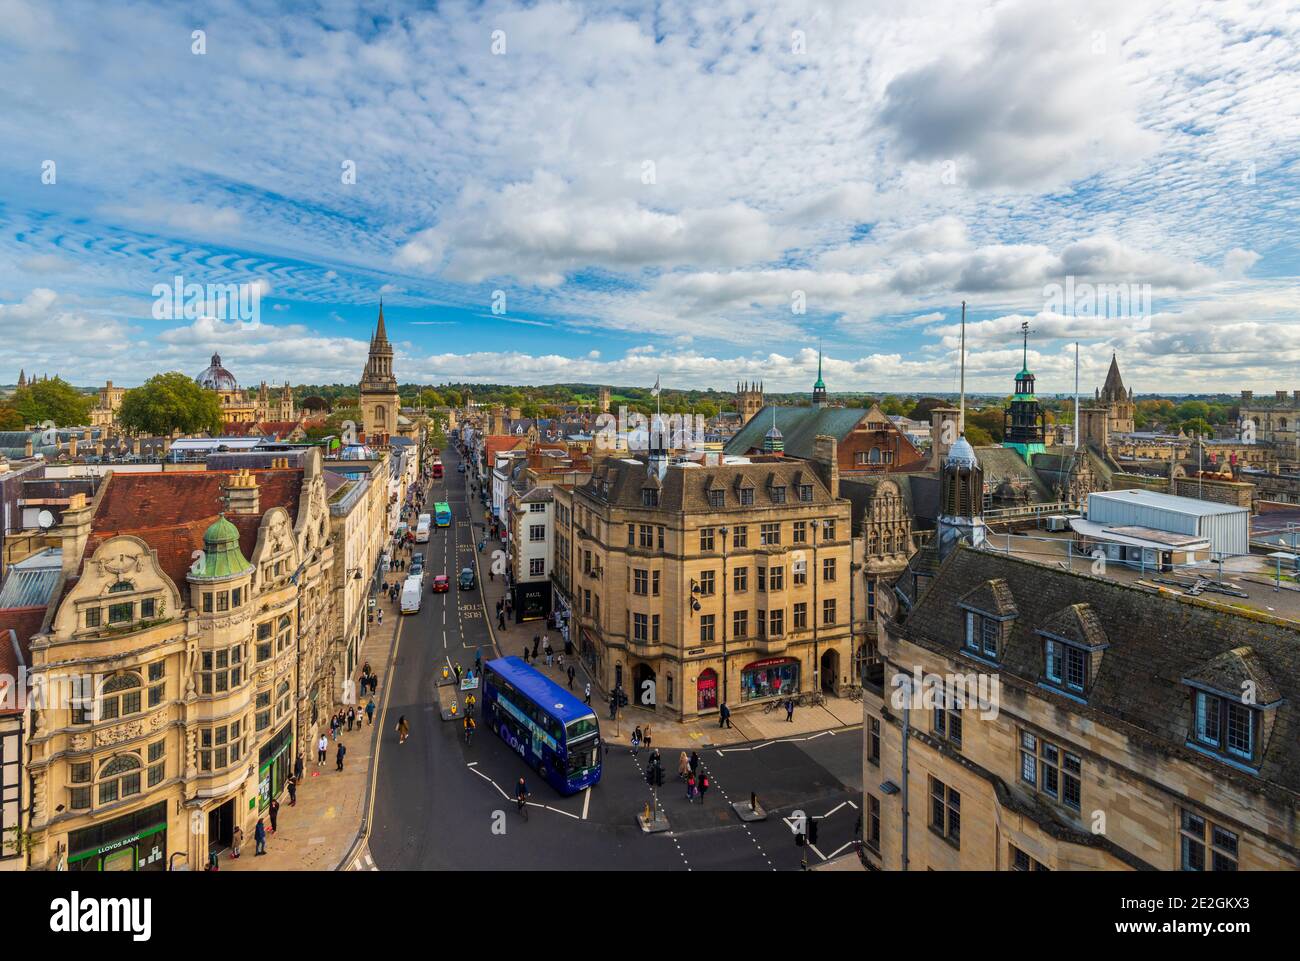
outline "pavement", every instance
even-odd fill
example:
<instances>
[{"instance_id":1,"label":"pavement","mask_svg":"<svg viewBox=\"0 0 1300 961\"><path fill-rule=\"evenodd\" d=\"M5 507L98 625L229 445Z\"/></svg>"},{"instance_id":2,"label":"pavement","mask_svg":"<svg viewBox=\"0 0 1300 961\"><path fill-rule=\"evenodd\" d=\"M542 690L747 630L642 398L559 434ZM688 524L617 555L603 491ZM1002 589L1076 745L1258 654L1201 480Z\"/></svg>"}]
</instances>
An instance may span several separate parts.
<instances>
[{"instance_id":1,"label":"pavement","mask_svg":"<svg viewBox=\"0 0 1300 961\"><path fill-rule=\"evenodd\" d=\"M304 778L297 791L297 804L290 807L287 791L281 797L277 831L268 834L266 855L254 857L255 845L249 833L238 860L223 854L220 870L325 871L341 868L372 869L373 861L359 834L369 801L372 762L376 755L395 636L404 623L397 606L382 595L377 602L383 613L383 623L372 622L361 651L360 664L368 663L379 678L374 721L367 725L362 713L362 724L350 732L344 726L338 739L347 747L343 772L336 771L336 742L331 737L325 764L317 766L315 745L304 745ZM386 584L403 580L404 572L387 573ZM322 709L322 719L326 721L338 705ZM359 696L359 706L363 709L368 698Z\"/></svg>"}]
</instances>

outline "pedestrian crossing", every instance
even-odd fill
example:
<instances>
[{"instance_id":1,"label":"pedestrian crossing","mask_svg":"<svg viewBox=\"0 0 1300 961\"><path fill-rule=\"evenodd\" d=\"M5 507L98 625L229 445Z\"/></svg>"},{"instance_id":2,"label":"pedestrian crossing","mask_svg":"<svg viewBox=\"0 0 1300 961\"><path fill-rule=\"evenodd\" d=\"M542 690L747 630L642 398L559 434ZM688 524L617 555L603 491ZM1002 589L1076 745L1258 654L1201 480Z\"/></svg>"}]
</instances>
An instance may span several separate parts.
<instances>
[{"instance_id":1,"label":"pedestrian crossing","mask_svg":"<svg viewBox=\"0 0 1300 961\"><path fill-rule=\"evenodd\" d=\"M378 871L380 870L375 863L371 854L367 848L362 852L352 864L349 869L353 871Z\"/></svg>"}]
</instances>

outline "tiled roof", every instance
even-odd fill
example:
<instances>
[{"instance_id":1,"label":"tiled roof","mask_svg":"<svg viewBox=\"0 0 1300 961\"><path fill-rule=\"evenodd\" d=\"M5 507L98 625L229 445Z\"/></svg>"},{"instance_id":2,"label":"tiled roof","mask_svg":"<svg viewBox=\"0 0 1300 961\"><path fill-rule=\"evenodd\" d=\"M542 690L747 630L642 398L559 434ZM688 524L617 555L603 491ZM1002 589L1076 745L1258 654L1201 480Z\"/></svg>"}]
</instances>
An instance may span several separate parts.
<instances>
[{"instance_id":1,"label":"tiled roof","mask_svg":"<svg viewBox=\"0 0 1300 961\"><path fill-rule=\"evenodd\" d=\"M1015 600L1006 581L1000 578L991 578L977 586L960 598L961 603L984 613L997 616L1015 616L1017 612Z\"/></svg>"},{"instance_id":2,"label":"tiled roof","mask_svg":"<svg viewBox=\"0 0 1300 961\"><path fill-rule=\"evenodd\" d=\"M212 470L200 472L132 473L116 474L104 485L92 524L92 530L83 559L91 557L98 546L115 535L126 534L138 536L157 551L160 565L180 590L184 591L193 551L203 548L203 534L222 511L221 487L229 472ZM298 515L303 471L292 469L254 470L259 487L259 502L262 513L274 507L284 507L295 521ZM240 533L240 548L245 557L252 556L262 515L227 514Z\"/></svg>"},{"instance_id":3,"label":"tiled roof","mask_svg":"<svg viewBox=\"0 0 1300 961\"><path fill-rule=\"evenodd\" d=\"M829 435L841 443L867 414L867 410L858 408L781 407L766 406L752 417L726 444L725 454L742 455L752 450L762 450L765 436L772 426L774 410L777 427L784 438L784 453L789 456L809 460L814 456L814 440L819 435Z\"/></svg>"},{"instance_id":4,"label":"tiled roof","mask_svg":"<svg viewBox=\"0 0 1300 961\"><path fill-rule=\"evenodd\" d=\"M802 461L762 461L744 465L722 465L709 468L670 466L661 481L647 470L645 462L640 460L609 458L600 463L589 482L581 488L596 498L617 506L638 508L643 506L641 493L644 488L659 488L659 508L667 511L710 512L718 510L709 506L708 490L725 491L725 506L722 510L750 511L779 505L773 498L772 488L777 485L786 487L784 506L791 509L812 505L826 505L835 501L815 470ZM753 505L741 506L739 492L743 488L753 488ZM811 486L813 500L805 502L798 499L798 488L801 484Z\"/></svg>"},{"instance_id":5,"label":"tiled roof","mask_svg":"<svg viewBox=\"0 0 1300 961\"><path fill-rule=\"evenodd\" d=\"M1234 697L1239 697L1248 689L1247 684L1254 688L1254 704L1267 705L1276 702L1282 695L1280 689L1261 660L1250 647L1239 647L1216 656L1186 676L1188 681Z\"/></svg>"},{"instance_id":6,"label":"tiled roof","mask_svg":"<svg viewBox=\"0 0 1300 961\"><path fill-rule=\"evenodd\" d=\"M940 568L936 578L897 630L906 638L931 649L955 656L964 636L964 611L955 601L993 578L1005 581L1019 613L1011 623L1000 664L1003 683L1014 682L1044 699L1058 700L1039 686L1042 677L1043 638L1037 631L1061 624L1062 610L1087 608L1079 618L1088 636L1109 639L1084 705L1059 697L1060 706L1093 720L1111 724L1167 753L1215 769L1215 775L1266 790L1280 788L1294 796L1300 786L1300 627L1252 612L1239 613L1195 600L1156 593L1125 583L1073 573L1020 558L963 546L954 551ZM1258 777L1185 747L1189 734L1189 678L1216 677L1228 685L1248 677L1260 684L1257 703L1280 700L1275 723L1263 748Z\"/></svg>"},{"instance_id":7,"label":"tiled roof","mask_svg":"<svg viewBox=\"0 0 1300 961\"><path fill-rule=\"evenodd\" d=\"M31 666L30 639L40 631L46 614L46 606L19 609L0 610L0 683L6 678L18 679L20 666ZM21 713L20 708L6 709L3 705L9 694L0 686L0 716Z\"/></svg>"}]
</instances>

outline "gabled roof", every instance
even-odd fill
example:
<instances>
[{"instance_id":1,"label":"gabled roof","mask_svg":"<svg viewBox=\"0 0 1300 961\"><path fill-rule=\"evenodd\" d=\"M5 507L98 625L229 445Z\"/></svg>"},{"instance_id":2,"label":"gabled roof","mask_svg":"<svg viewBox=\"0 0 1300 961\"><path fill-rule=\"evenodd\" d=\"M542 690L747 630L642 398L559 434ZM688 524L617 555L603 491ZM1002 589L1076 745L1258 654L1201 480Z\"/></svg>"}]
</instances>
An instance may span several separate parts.
<instances>
[{"instance_id":1,"label":"gabled roof","mask_svg":"<svg viewBox=\"0 0 1300 961\"><path fill-rule=\"evenodd\" d=\"M1187 675L1184 682L1208 688L1234 698L1242 698L1247 690L1253 689L1255 705L1266 706L1276 703L1283 695L1267 669L1251 647L1243 646L1217 655Z\"/></svg>"},{"instance_id":2,"label":"gabled roof","mask_svg":"<svg viewBox=\"0 0 1300 961\"><path fill-rule=\"evenodd\" d=\"M0 609L44 607L49 603L62 571L62 551L58 548L50 548L10 566L0 587Z\"/></svg>"},{"instance_id":3,"label":"gabled roof","mask_svg":"<svg viewBox=\"0 0 1300 961\"><path fill-rule=\"evenodd\" d=\"M860 408L806 407L782 407L766 406L752 417L726 444L725 453L733 455L744 454L752 450L762 450L764 438L773 425L774 412L776 425L784 439L784 453L788 456L810 460L814 454L814 440L819 435L829 435L841 443L870 412Z\"/></svg>"},{"instance_id":4,"label":"gabled roof","mask_svg":"<svg viewBox=\"0 0 1300 961\"><path fill-rule=\"evenodd\" d=\"M1092 649L1105 648L1109 643L1105 630L1093 609L1086 602L1067 606L1048 618L1039 628L1040 632Z\"/></svg>"},{"instance_id":5,"label":"gabled roof","mask_svg":"<svg viewBox=\"0 0 1300 961\"><path fill-rule=\"evenodd\" d=\"M975 587L960 598L960 603L981 612L1000 617L1014 617L1019 613L1009 585L1003 578L991 578Z\"/></svg>"},{"instance_id":6,"label":"gabled roof","mask_svg":"<svg viewBox=\"0 0 1300 961\"><path fill-rule=\"evenodd\" d=\"M1005 481L1026 486L1031 503L1051 502L1054 498L1038 475L1026 462L1016 449L999 446L980 446L975 448L976 456L983 472L984 482L993 490Z\"/></svg>"},{"instance_id":7,"label":"gabled roof","mask_svg":"<svg viewBox=\"0 0 1300 961\"><path fill-rule=\"evenodd\" d=\"M160 566L182 592L185 588L186 575L193 560L193 551L203 549L203 535L223 510L222 485L231 472L210 470L200 472L126 473L114 474L101 488L83 561L91 557L101 543L125 533L139 537L157 552ZM298 515L303 476L302 468L252 470L258 483L260 514L230 514L227 518L239 531L239 548L245 557L250 557L255 548L262 515L273 507L284 507L295 521Z\"/></svg>"}]
</instances>

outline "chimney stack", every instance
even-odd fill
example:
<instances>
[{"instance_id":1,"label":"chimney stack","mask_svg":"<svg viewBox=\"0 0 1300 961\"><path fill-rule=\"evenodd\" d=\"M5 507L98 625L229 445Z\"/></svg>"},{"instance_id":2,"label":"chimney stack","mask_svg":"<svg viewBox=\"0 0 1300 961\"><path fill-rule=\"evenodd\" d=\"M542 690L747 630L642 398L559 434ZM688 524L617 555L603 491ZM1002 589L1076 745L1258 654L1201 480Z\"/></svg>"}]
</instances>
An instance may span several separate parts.
<instances>
[{"instance_id":1,"label":"chimney stack","mask_svg":"<svg viewBox=\"0 0 1300 961\"><path fill-rule=\"evenodd\" d=\"M69 499L69 503L62 516L62 521L58 530L62 555L62 569L65 579L76 574L90 534L93 510L87 503L85 493L74 493Z\"/></svg>"},{"instance_id":2,"label":"chimney stack","mask_svg":"<svg viewBox=\"0 0 1300 961\"><path fill-rule=\"evenodd\" d=\"M227 514L260 515L260 492L255 475L246 469L241 469L228 476L224 489L227 505Z\"/></svg>"},{"instance_id":3,"label":"chimney stack","mask_svg":"<svg viewBox=\"0 0 1300 961\"><path fill-rule=\"evenodd\" d=\"M950 407L938 407L931 410L931 454L928 466L930 470L941 470L948 452L960 435L960 409Z\"/></svg>"},{"instance_id":4,"label":"chimney stack","mask_svg":"<svg viewBox=\"0 0 1300 961\"><path fill-rule=\"evenodd\" d=\"M832 498L839 498L839 471L836 439L829 435L816 435L814 442L814 456L813 461L820 469L819 471L830 492Z\"/></svg>"}]
</instances>

